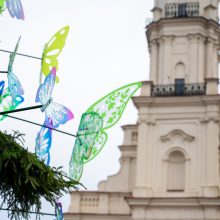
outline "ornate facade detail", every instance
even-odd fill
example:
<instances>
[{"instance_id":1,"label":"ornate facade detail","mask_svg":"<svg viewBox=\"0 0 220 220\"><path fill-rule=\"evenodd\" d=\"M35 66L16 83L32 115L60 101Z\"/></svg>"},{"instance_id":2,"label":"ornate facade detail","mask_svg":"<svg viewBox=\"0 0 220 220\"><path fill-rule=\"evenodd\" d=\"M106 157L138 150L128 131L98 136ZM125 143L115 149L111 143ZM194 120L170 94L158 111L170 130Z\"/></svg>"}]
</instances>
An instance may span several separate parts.
<instances>
[{"instance_id":1,"label":"ornate facade detail","mask_svg":"<svg viewBox=\"0 0 220 220\"><path fill-rule=\"evenodd\" d=\"M177 129L176 129L172 131L167 134L160 137L161 141L164 142L171 141L175 136L182 137L180 138L184 141L191 142L195 139L195 137L185 133L184 131Z\"/></svg>"}]
</instances>

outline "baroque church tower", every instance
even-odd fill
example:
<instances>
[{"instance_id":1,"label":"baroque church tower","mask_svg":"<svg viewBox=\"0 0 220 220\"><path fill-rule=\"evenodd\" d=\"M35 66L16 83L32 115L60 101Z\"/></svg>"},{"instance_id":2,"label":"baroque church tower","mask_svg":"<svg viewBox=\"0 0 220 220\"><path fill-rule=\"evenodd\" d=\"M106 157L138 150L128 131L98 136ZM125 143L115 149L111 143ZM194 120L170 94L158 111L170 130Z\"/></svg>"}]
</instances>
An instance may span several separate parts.
<instances>
[{"instance_id":1,"label":"baroque church tower","mask_svg":"<svg viewBox=\"0 0 220 220\"><path fill-rule=\"evenodd\" d=\"M219 150L220 120L220 96L218 92L218 70L220 39L220 33L218 17L218 0L155 0L153 11L153 20L146 28L146 34L149 47L150 59L150 81L143 82L140 96L133 98L133 102L138 110L138 119L137 124L123 126L124 140L120 147L121 155L120 161L121 167L118 173L99 183L98 191L72 192L69 210L65 215L65 220L191 220L220 220L220 155Z\"/></svg>"}]
</instances>

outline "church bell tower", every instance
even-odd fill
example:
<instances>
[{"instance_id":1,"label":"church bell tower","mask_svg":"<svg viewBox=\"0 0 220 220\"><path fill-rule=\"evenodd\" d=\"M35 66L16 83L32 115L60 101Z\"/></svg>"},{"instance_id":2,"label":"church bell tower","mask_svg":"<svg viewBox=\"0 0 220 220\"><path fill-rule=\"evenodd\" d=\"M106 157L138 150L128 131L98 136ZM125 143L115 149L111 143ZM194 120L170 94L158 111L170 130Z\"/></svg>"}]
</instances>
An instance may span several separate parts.
<instances>
[{"instance_id":1,"label":"church bell tower","mask_svg":"<svg viewBox=\"0 0 220 220\"><path fill-rule=\"evenodd\" d=\"M132 211L132 220L165 220L190 219L199 220L203 219L214 220L220 219L220 193L219 188L220 184L219 155L219 137L220 97L218 93L218 70L220 39L220 33L218 15L218 0L155 0L155 5L153 9L153 21L146 27L146 34L149 47L150 59L150 81L144 82L140 96L133 99L135 105L139 111L135 185L132 192L132 197L127 200Z\"/></svg>"}]
</instances>

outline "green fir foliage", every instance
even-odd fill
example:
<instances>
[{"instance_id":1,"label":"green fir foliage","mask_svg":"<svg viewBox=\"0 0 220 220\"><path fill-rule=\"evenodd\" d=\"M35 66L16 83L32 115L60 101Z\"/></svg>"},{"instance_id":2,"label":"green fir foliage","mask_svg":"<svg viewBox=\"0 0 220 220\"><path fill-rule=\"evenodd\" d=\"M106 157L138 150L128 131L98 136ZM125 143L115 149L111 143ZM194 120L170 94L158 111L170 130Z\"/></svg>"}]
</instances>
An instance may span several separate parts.
<instances>
[{"instance_id":1,"label":"green fir foliage","mask_svg":"<svg viewBox=\"0 0 220 220\"><path fill-rule=\"evenodd\" d=\"M20 219L22 217L28 219L30 211L39 212L41 208L41 197L45 198L53 207L56 200L60 198L63 194L75 189L76 190L79 183L67 177L65 173L61 169L61 167L58 168L46 166L43 162L39 160L35 154L29 152L20 145L23 145L19 141L22 135L16 132L12 135L0 132L0 193L4 204L7 204L10 218Z\"/></svg>"}]
</instances>

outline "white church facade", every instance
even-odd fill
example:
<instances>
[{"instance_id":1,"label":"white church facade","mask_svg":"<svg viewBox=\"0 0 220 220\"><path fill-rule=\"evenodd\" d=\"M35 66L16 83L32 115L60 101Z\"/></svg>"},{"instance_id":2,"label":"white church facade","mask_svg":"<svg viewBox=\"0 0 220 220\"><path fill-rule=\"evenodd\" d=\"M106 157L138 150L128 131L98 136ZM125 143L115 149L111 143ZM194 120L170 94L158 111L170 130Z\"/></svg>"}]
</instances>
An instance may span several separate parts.
<instances>
[{"instance_id":1,"label":"white church facade","mask_svg":"<svg viewBox=\"0 0 220 220\"><path fill-rule=\"evenodd\" d=\"M115 175L109 176L107 180L100 182L97 191L71 192L71 203L68 211L65 215L65 220L209 220L220 220L220 130L220 96L218 92L218 70L220 43L220 33L218 17L218 0L155 0L153 11L153 20L146 28L146 34L149 47L150 59L150 81L143 82L140 96L134 97L133 102L138 111L138 119L137 124L123 126L124 140L121 146L120 171Z\"/></svg>"}]
</instances>

